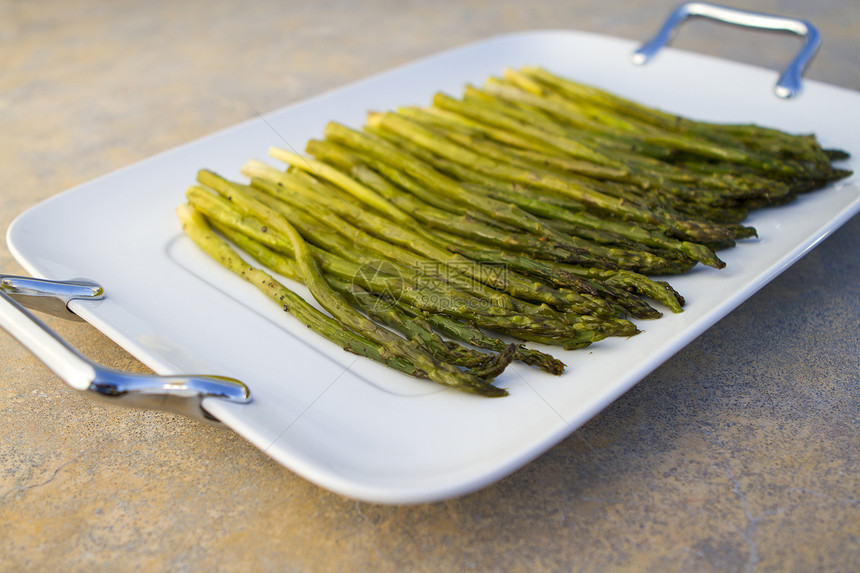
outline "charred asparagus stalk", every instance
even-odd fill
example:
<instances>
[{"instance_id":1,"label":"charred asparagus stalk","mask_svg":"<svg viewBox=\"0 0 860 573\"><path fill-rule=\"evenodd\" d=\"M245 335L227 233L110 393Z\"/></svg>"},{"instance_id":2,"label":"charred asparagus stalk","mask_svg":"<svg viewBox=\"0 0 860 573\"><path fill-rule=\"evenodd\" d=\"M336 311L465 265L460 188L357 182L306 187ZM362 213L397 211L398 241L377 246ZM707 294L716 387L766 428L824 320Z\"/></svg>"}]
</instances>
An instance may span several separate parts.
<instances>
[{"instance_id":1,"label":"charred asparagus stalk","mask_svg":"<svg viewBox=\"0 0 860 573\"><path fill-rule=\"evenodd\" d=\"M714 252L756 233L741 223L751 210L782 203L850 174L832 164L848 156L841 150L823 149L813 136L797 136L753 125L720 125L679 117L533 67L526 67L466 88L461 99L437 93L431 105L371 114L362 131L331 122L322 139L308 142L309 157L273 147L269 154L290 166L284 171L252 159L242 170L251 183L244 186L203 170L178 214L190 238L225 267L252 282L313 330L350 350L412 375L487 397L505 395L492 381L515 359L558 375L565 365L548 354L497 338L489 330L511 338L574 349L610 336L628 336L639 331L624 315L653 319L661 315L646 298L679 313L685 301L669 284L641 274L682 274L698 263L719 269L725 265ZM264 271L247 264L224 238L265 268L305 285L327 314L316 309Z\"/></svg>"}]
</instances>

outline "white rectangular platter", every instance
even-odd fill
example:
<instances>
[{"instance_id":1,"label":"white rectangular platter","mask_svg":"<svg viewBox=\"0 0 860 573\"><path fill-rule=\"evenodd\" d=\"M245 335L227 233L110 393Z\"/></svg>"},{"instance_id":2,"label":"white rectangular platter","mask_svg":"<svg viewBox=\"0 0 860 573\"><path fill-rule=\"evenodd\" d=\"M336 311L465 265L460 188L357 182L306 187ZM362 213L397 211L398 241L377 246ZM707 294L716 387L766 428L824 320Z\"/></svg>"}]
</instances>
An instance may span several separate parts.
<instances>
[{"instance_id":1,"label":"white rectangular platter","mask_svg":"<svg viewBox=\"0 0 860 573\"><path fill-rule=\"evenodd\" d=\"M800 98L779 101L771 92L778 73L671 49L664 50L652 64L637 68L630 63L634 42L581 32L543 31L497 37L425 59L214 134L62 193L24 213L10 227L7 238L14 256L32 275L50 279L89 278L103 285L107 298L98 302L75 302L73 310L158 373L208 373L237 377L251 388L253 401L245 406L207 398L206 408L231 428L292 471L321 486L352 498L383 503L424 503L469 493L504 477L559 442L815 246L860 209L860 193L855 176L784 207L762 211L749 220L761 236L722 253L727 269L700 268L670 281L689 302L684 313L638 324L645 332L633 338L607 340L580 351L549 350L569 366L561 378L515 364L497 380L511 395L501 399L479 398L407 377L349 353L306 329L247 284L210 260L183 235L174 212L199 168L207 168L238 180L240 166L252 158L266 160L269 146L289 146L300 151L333 119L359 128L367 112L429 102L436 90L459 95L466 83L479 83L509 66L536 65L670 111L705 120L760 123L799 133L816 132L824 145L860 154L860 95L808 80ZM843 165L856 170L853 158Z\"/></svg>"}]
</instances>

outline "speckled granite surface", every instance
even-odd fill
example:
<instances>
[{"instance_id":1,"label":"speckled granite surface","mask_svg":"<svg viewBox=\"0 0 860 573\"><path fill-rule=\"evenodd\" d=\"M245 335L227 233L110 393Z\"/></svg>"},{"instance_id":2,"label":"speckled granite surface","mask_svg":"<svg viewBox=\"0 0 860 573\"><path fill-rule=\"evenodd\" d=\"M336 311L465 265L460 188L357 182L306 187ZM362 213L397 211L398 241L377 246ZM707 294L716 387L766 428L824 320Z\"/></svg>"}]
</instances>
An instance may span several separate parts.
<instances>
[{"instance_id":1,"label":"speckled granite surface","mask_svg":"<svg viewBox=\"0 0 860 573\"><path fill-rule=\"evenodd\" d=\"M462 498L425 506L389 507L356 502L325 491L288 472L233 434L163 413L117 410L73 393L4 332L0 336L0 570L41 570L513 571L850 571L860 564L860 262L860 220L855 218L818 248L566 440L528 466L489 488ZM0 169L5 185L0 197L0 227L43 198L202 135L435 51L508 31L549 27L587 30L636 39L648 37L675 2L600 1L484 2L146 2L26 2L0 1ZM860 89L860 6L853 2L755 0L747 8L811 18L826 40L807 76L856 90ZM676 45L769 67L780 67L798 42L693 22L679 34ZM144 371L143 367L89 325L47 321L87 355L116 368ZM0 249L0 270L23 272L5 248Z\"/></svg>"}]
</instances>

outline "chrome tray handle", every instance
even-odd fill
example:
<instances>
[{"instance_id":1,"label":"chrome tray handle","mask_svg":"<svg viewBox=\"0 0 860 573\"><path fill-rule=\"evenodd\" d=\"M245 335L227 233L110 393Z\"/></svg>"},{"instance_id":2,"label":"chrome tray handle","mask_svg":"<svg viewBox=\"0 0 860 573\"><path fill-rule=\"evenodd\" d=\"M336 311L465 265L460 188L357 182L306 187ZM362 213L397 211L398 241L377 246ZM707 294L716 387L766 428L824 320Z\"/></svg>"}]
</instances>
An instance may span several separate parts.
<instances>
[{"instance_id":1,"label":"chrome tray handle","mask_svg":"<svg viewBox=\"0 0 860 573\"><path fill-rule=\"evenodd\" d=\"M73 299L99 300L104 297L103 288L96 283L87 280L55 281L0 274L0 325L20 342L56 374L73 388L117 405L170 411L212 424L220 425L219 421L202 407L204 397L216 397L244 404L251 400L249 388L240 381L226 377L203 375L152 375L123 372L104 367L84 357L23 306L68 319L83 320L67 307Z\"/></svg>"},{"instance_id":2,"label":"chrome tray handle","mask_svg":"<svg viewBox=\"0 0 860 573\"><path fill-rule=\"evenodd\" d=\"M772 15L748 11L701 2L690 2L681 5L669 16L655 36L635 51L632 57L633 63L639 65L645 64L663 47L669 44L678 26L691 17L702 17L724 23L761 30L790 32L805 38L802 48L781 74L774 89L775 94L781 98L790 98L796 96L801 90L801 77L805 67L815 54L821 43L820 33L812 23L806 20Z\"/></svg>"}]
</instances>

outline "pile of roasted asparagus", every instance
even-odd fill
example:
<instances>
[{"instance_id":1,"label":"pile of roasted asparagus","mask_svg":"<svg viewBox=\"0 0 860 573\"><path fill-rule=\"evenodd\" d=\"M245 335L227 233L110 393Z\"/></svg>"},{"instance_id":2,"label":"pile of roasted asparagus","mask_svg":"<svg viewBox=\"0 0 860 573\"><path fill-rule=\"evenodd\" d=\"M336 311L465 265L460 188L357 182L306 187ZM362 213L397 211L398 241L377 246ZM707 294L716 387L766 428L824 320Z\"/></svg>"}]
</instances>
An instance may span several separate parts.
<instances>
[{"instance_id":1,"label":"pile of roasted asparagus","mask_svg":"<svg viewBox=\"0 0 860 573\"><path fill-rule=\"evenodd\" d=\"M322 140L309 141L306 156L274 147L269 154L289 166L284 170L253 159L241 169L251 182L240 184L203 169L178 211L184 228L195 243L230 270L250 281L311 329L345 348L408 374L489 397L507 394L492 381L514 359L558 375L565 367L559 360L525 342L576 349L609 336L630 336L640 332L631 320L661 317L652 302L679 313L685 300L666 283L649 277L684 273L699 263L720 269L725 265L714 253L756 233L742 224L750 210L784 203L850 174L831 165L848 154L820 147L813 136L799 136L753 125L716 125L671 115L535 68L522 68L467 89L460 99L437 93L431 105L371 114L361 131L331 122ZM305 284L325 314L279 282L272 273Z\"/></svg>"}]
</instances>

